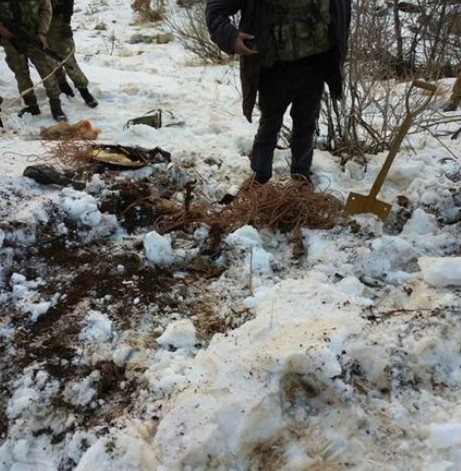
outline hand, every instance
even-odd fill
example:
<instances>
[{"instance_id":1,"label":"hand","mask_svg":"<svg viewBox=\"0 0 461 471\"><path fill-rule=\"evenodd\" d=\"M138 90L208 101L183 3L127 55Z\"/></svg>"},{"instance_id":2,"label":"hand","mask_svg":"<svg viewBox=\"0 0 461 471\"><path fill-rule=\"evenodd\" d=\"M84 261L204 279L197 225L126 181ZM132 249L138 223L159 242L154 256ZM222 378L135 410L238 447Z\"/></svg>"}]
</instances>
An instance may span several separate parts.
<instances>
[{"instance_id":1,"label":"hand","mask_svg":"<svg viewBox=\"0 0 461 471\"><path fill-rule=\"evenodd\" d=\"M42 44L43 48L47 48L48 46L48 42L47 37L46 35L42 33L38 33L37 36L38 41Z\"/></svg>"},{"instance_id":2,"label":"hand","mask_svg":"<svg viewBox=\"0 0 461 471\"><path fill-rule=\"evenodd\" d=\"M0 36L4 38L9 40L14 38L14 34L9 30L1 23L0 24Z\"/></svg>"},{"instance_id":3,"label":"hand","mask_svg":"<svg viewBox=\"0 0 461 471\"><path fill-rule=\"evenodd\" d=\"M252 49L246 46L244 42L246 40L253 40L254 36L250 34L242 32L239 32L234 44L234 50L235 54L248 56L257 54L259 52L255 49Z\"/></svg>"}]
</instances>

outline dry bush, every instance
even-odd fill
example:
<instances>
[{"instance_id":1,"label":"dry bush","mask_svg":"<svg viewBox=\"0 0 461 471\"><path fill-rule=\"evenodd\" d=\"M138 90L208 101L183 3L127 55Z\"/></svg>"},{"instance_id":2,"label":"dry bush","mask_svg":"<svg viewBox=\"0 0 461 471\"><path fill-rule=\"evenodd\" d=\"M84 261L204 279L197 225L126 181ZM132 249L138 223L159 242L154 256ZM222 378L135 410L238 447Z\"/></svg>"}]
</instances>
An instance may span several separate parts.
<instances>
[{"instance_id":1,"label":"dry bush","mask_svg":"<svg viewBox=\"0 0 461 471\"><path fill-rule=\"evenodd\" d=\"M165 11L165 0L134 0L131 6L134 11L139 15L142 20L147 21L159 21L164 19Z\"/></svg>"},{"instance_id":2,"label":"dry bush","mask_svg":"<svg viewBox=\"0 0 461 471\"><path fill-rule=\"evenodd\" d=\"M221 64L230 61L232 57L222 52L210 39L206 24L205 9L205 0L197 0L199 1L186 2L181 14L167 21L171 31L183 47L204 62L209 63Z\"/></svg>"},{"instance_id":3,"label":"dry bush","mask_svg":"<svg viewBox=\"0 0 461 471\"><path fill-rule=\"evenodd\" d=\"M428 2L419 0L411 4L395 0L384 3L377 0L359 0L353 3L353 13L346 70L345 99L337 104L326 98L318 126L326 138L326 149L341 156L343 164L352 157L365 163L365 155L387 150L396 133L405 114L404 101L400 98L405 94L411 80L415 78L433 80L453 74L461 60L461 4L448 6L447 2Z\"/></svg>"}]
</instances>

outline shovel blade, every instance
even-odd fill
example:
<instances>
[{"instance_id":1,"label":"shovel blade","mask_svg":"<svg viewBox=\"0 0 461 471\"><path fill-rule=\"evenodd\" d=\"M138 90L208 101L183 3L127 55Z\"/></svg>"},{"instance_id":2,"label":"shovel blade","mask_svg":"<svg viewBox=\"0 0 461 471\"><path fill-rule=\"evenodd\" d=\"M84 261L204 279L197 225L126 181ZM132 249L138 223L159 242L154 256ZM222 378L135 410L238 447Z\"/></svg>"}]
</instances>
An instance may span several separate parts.
<instances>
[{"instance_id":1,"label":"shovel blade","mask_svg":"<svg viewBox=\"0 0 461 471\"><path fill-rule=\"evenodd\" d=\"M351 192L346 203L344 210L344 214L348 215L366 213L372 213L376 215L384 222L386 221L389 215L392 206L371 196L367 195L363 195L356 193Z\"/></svg>"}]
</instances>

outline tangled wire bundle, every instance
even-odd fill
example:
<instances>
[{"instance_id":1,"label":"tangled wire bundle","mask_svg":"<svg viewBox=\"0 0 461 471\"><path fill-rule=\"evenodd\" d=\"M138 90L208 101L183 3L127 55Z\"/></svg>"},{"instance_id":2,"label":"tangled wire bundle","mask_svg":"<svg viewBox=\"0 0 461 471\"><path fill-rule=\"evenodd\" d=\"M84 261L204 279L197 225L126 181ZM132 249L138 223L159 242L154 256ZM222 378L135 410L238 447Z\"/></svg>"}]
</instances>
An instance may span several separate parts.
<instances>
[{"instance_id":1,"label":"tangled wire bundle","mask_svg":"<svg viewBox=\"0 0 461 471\"><path fill-rule=\"evenodd\" d=\"M291 231L300 227L305 227L323 229L330 229L338 222L343 206L342 202L331 194L324 192L316 192L303 182L291 181L269 182L264 185L244 184L232 202L224 208L201 204L179 209L169 208L157 222L159 229L164 232L187 227L194 223L202 223L212 226L220 227L222 231L228 233L244 225L249 224L257 228L265 228L284 231Z\"/></svg>"},{"instance_id":2,"label":"tangled wire bundle","mask_svg":"<svg viewBox=\"0 0 461 471\"><path fill-rule=\"evenodd\" d=\"M243 224L251 224L258 228L264 227L286 231L290 231L299 227L326 229L332 228L338 220L343 205L340 200L331 194L324 192L317 193L304 182L289 179L288 181L270 182L263 185L251 185L247 188L243 187L229 208L222 210L220 214L221 226L232 229Z\"/></svg>"},{"instance_id":3,"label":"tangled wire bundle","mask_svg":"<svg viewBox=\"0 0 461 471\"><path fill-rule=\"evenodd\" d=\"M93 161L93 155L92 155L94 143L92 141L88 141L72 138L68 138L55 141L43 141L44 146L48 149L51 160L66 166L74 167L83 164L87 164Z\"/></svg>"},{"instance_id":4,"label":"tangled wire bundle","mask_svg":"<svg viewBox=\"0 0 461 471\"><path fill-rule=\"evenodd\" d=\"M224 206L201 201L195 202L195 180L184 185L184 204L176 203L157 194L144 200L152 207L152 215L158 230L163 233L181 229L188 230L193 226L199 224L220 228L221 232L228 233L246 224L252 225L257 228L266 228L288 232L303 227L322 229L330 229L339 221L343 206L342 201L329 192L316 192L306 180L297 180L288 178L275 182L269 182L263 185L257 184L250 179L243 183L239 191L229 204ZM83 141L75 139L64 139L53 143L52 154L57 161L72 166L92 161L92 153L94 144L90 141Z\"/></svg>"}]
</instances>

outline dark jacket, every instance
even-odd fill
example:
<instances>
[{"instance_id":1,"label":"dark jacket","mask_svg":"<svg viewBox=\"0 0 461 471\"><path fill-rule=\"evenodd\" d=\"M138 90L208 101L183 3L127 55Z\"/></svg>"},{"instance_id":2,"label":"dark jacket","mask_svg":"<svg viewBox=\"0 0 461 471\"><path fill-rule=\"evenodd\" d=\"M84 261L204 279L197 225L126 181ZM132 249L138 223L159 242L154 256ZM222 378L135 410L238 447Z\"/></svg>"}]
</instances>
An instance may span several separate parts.
<instances>
[{"instance_id":1,"label":"dark jacket","mask_svg":"<svg viewBox=\"0 0 461 471\"><path fill-rule=\"evenodd\" d=\"M264 51L268 43L271 28L270 17L271 19L270 6L267 0L207 0L206 13L207 25L212 41L216 43L220 49L229 54L234 54L234 44L239 31L255 35L256 49L260 52ZM346 54L351 14L351 0L331 0L331 12L334 42L334 47L331 66L326 81L333 98L340 98L342 94L342 69ZM240 74L242 86L243 102L243 114L251 123L252 113L256 101L261 65L261 54L251 56L240 56ZM241 11L241 19L238 30L229 17Z\"/></svg>"},{"instance_id":2,"label":"dark jacket","mask_svg":"<svg viewBox=\"0 0 461 471\"><path fill-rule=\"evenodd\" d=\"M70 25L74 10L74 0L52 0L52 4L53 14L54 17L59 17L59 21L62 21Z\"/></svg>"}]
</instances>

